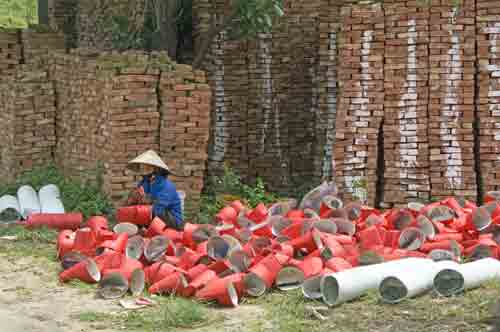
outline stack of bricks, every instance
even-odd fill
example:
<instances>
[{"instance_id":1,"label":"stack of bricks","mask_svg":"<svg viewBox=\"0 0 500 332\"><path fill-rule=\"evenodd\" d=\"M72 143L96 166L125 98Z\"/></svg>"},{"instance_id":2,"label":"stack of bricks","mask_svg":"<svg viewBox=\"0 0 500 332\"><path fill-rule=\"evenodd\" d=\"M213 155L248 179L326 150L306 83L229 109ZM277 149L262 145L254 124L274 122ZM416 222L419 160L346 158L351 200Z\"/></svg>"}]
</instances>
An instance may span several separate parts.
<instances>
[{"instance_id":1,"label":"stack of bricks","mask_svg":"<svg viewBox=\"0 0 500 332\"><path fill-rule=\"evenodd\" d=\"M479 89L477 99L478 115L480 127L480 148L479 155L481 168L482 184L482 191L486 192L500 189L500 129L498 125L500 122L500 21L498 18L500 14L500 2L493 0L476 0L477 16L477 53L479 68L479 72L477 84Z\"/></svg>"},{"instance_id":2,"label":"stack of bricks","mask_svg":"<svg viewBox=\"0 0 500 332\"><path fill-rule=\"evenodd\" d=\"M159 89L161 121L160 126L160 151L167 164L174 174L172 179L177 186L177 190L183 190L186 195L185 211L189 216L199 208L201 192L206 169L206 163L208 156L208 146L210 122L211 96L211 91L203 71L193 71L192 67L185 65L176 65L175 70L170 72L162 72Z\"/></svg>"},{"instance_id":3,"label":"stack of bricks","mask_svg":"<svg viewBox=\"0 0 500 332\"><path fill-rule=\"evenodd\" d=\"M110 89L110 79L104 75L98 76L99 70L97 64L83 54L75 54L51 53L50 58L50 75L53 79L58 96L58 110L56 119L58 140L55 157L56 164L67 174L73 176L80 176L96 181L98 161L105 161L112 150L109 145L111 140L107 102L104 93ZM109 188L111 183L105 183L105 187Z\"/></svg>"},{"instance_id":4,"label":"stack of bricks","mask_svg":"<svg viewBox=\"0 0 500 332\"><path fill-rule=\"evenodd\" d=\"M56 103L54 90L46 71L32 66L19 66L15 76L0 85L2 101L0 108L0 117L3 127L2 133L1 166L0 173L7 178L12 178L24 171L29 170L36 166L46 165L53 160L53 153L56 142L55 129Z\"/></svg>"},{"instance_id":5,"label":"stack of bricks","mask_svg":"<svg viewBox=\"0 0 500 332\"><path fill-rule=\"evenodd\" d=\"M159 69L149 69L146 56L136 55L138 56L127 56L126 62L130 64L119 70L112 79L112 88L105 93L109 101L109 122L111 139L108 143L111 149L110 158L106 159L109 163L109 174L113 200L119 200L127 195L129 191L136 186L136 182L140 179L138 175L126 168L128 162L147 150L152 149L158 152L160 148L159 141L160 116L157 89L160 73ZM111 61L121 61L117 59Z\"/></svg>"},{"instance_id":6,"label":"stack of bricks","mask_svg":"<svg viewBox=\"0 0 500 332\"><path fill-rule=\"evenodd\" d=\"M33 63L51 51L58 50L65 50L65 42L63 33L53 32L40 32L27 30L23 30L21 33L22 34L23 50L24 58L26 63Z\"/></svg>"},{"instance_id":7,"label":"stack of bricks","mask_svg":"<svg viewBox=\"0 0 500 332\"><path fill-rule=\"evenodd\" d=\"M425 5L420 5L402 0L390 0L384 2L385 20L385 57L384 74L385 78L384 87L385 92L383 133L384 139L384 188L381 207L405 206L407 202L418 200L428 202L430 193L429 166L429 143L427 137L427 129L428 123L427 108L429 91L428 80L429 7Z\"/></svg>"},{"instance_id":8,"label":"stack of bricks","mask_svg":"<svg viewBox=\"0 0 500 332\"><path fill-rule=\"evenodd\" d=\"M430 72L429 84L430 88L429 117L429 132L431 196L438 199L453 195L462 196L474 200L477 194L476 179L474 168L474 137L473 132L474 106L475 38L475 0L463 0L459 7L454 0L435 0L431 2L430 27L430 60L429 64Z\"/></svg>"},{"instance_id":9,"label":"stack of bricks","mask_svg":"<svg viewBox=\"0 0 500 332\"><path fill-rule=\"evenodd\" d=\"M19 38L18 32L14 30L0 30L0 81L4 80L8 76L12 76L15 72L16 66L20 63L21 57L21 46Z\"/></svg>"},{"instance_id":10,"label":"stack of bricks","mask_svg":"<svg viewBox=\"0 0 500 332\"><path fill-rule=\"evenodd\" d=\"M158 137L159 124L158 99L156 89L159 76L159 69L149 69L144 56L116 55L105 54L95 58L80 54L60 55L56 57L56 68L53 68L59 96L58 129L58 142L56 160L63 170L70 174L88 173L91 177L96 176L95 170L100 166L102 171L104 187L114 202L120 202L139 179L138 175L127 169L127 162L148 149L159 150ZM116 67L122 68L116 71Z\"/></svg>"},{"instance_id":11,"label":"stack of bricks","mask_svg":"<svg viewBox=\"0 0 500 332\"><path fill-rule=\"evenodd\" d=\"M384 15L380 4L360 5L346 6L342 8L341 36L340 41L342 47L339 52L339 63L343 65L338 70L340 93L336 126L335 160L336 166L336 180L339 187L339 191L344 193L344 199L349 200L353 198L355 181L367 181L367 199L369 204L374 204L376 188L378 151L377 146L378 135L383 115L384 97L384 75L383 71L384 57Z\"/></svg>"}]
</instances>

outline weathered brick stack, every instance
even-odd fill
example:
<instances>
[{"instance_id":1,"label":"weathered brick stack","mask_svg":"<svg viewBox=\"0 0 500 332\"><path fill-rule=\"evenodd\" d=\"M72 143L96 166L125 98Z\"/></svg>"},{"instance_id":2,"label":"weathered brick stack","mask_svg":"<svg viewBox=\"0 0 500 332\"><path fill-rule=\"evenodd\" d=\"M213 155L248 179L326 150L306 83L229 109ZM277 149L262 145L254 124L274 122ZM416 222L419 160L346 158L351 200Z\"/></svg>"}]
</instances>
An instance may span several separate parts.
<instances>
[{"instance_id":1,"label":"weathered brick stack","mask_svg":"<svg viewBox=\"0 0 500 332\"><path fill-rule=\"evenodd\" d=\"M57 129L58 142L56 151L55 160L59 167L67 174L95 179L99 160L105 163L105 174L109 168L105 161L112 150L110 146L111 136L108 109L108 101L105 97L105 92L110 90L110 73L99 75L99 69L94 58L78 53L71 54L51 53L50 75L54 80L58 96ZM105 187L110 188L110 182L106 182Z\"/></svg>"},{"instance_id":2,"label":"weathered brick stack","mask_svg":"<svg viewBox=\"0 0 500 332\"><path fill-rule=\"evenodd\" d=\"M480 127L480 147L479 154L481 169L483 191L499 190L500 186L500 129L498 124L500 123L500 21L498 18L500 14L500 2L493 0L476 0L477 14L476 20L477 24L477 53L479 69L478 81L476 83L479 89L477 99L478 115Z\"/></svg>"},{"instance_id":3,"label":"weathered brick stack","mask_svg":"<svg viewBox=\"0 0 500 332\"><path fill-rule=\"evenodd\" d=\"M111 149L111 155L107 160L110 166L109 171L113 199L118 200L123 197L134 187L139 179L138 175L126 169L127 162L149 149L159 150L159 138L160 118L157 88L160 73L159 69L149 68L147 56L137 56L110 58L112 62L125 61L126 66L118 71L112 78L112 89L105 94L109 99L109 120L111 140L107 143Z\"/></svg>"},{"instance_id":4,"label":"weathered brick stack","mask_svg":"<svg viewBox=\"0 0 500 332\"><path fill-rule=\"evenodd\" d=\"M0 30L0 81L4 80L8 76L10 76L14 74L16 66L20 63L21 55L21 44L19 38L18 32L15 30Z\"/></svg>"},{"instance_id":5,"label":"weathered brick stack","mask_svg":"<svg viewBox=\"0 0 500 332\"><path fill-rule=\"evenodd\" d=\"M9 178L13 178L22 171L29 170L36 166L46 165L53 160L53 152L56 144L55 127L55 117L56 113L55 100L55 95L52 84L49 79L46 71L32 66L23 66L19 65L15 76L0 85L2 91L0 107L0 117L2 125L1 139L2 145L0 158L1 162L0 174Z\"/></svg>"},{"instance_id":6,"label":"weathered brick stack","mask_svg":"<svg viewBox=\"0 0 500 332\"><path fill-rule=\"evenodd\" d=\"M49 53L49 51L60 50L65 50L65 45L64 34L57 32L44 32L38 31L22 30L21 35L23 46L23 50L24 58L26 63L32 63L37 61L37 59Z\"/></svg>"},{"instance_id":7,"label":"weathered brick stack","mask_svg":"<svg viewBox=\"0 0 500 332\"><path fill-rule=\"evenodd\" d=\"M173 173L182 177L172 176L173 181L177 184L177 189L186 192L186 200L185 211L190 214L199 208L200 198L205 173L208 148L210 121L211 91L203 71L193 71L192 67L185 65L176 65L175 70L162 73L159 87L161 120L160 129L160 151Z\"/></svg>"},{"instance_id":8,"label":"weathered brick stack","mask_svg":"<svg viewBox=\"0 0 500 332\"><path fill-rule=\"evenodd\" d=\"M476 185L473 148L474 141L473 132L474 108L475 16L475 0L463 0L459 7L454 0L443 0L441 1L432 1L430 21L430 74L429 133L431 172L431 195L435 198L440 198L452 195L459 195L474 199L476 195Z\"/></svg>"},{"instance_id":9,"label":"weathered brick stack","mask_svg":"<svg viewBox=\"0 0 500 332\"><path fill-rule=\"evenodd\" d=\"M384 152L383 158L385 162L384 175L383 207L404 206L409 201L421 200L428 201L430 192L429 169L429 153L427 133L428 120L427 109L429 89L428 80L429 7L410 3L400 0L384 1L385 21L385 62L384 69L385 81L384 85L385 91L383 136Z\"/></svg>"},{"instance_id":10,"label":"weathered brick stack","mask_svg":"<svg viewBox=\"0 0 500 332\"><path fill-rule=\"evenodd\" d=\"M339 42L342 46L339 52L339 61L342 65L338 70L338 75L340 82L341 95L339 102L336 126L335 160L336 164L336 180L346 199L351 199L353 192L353 186L356 181L366 181L368 185L368 204L374 204L376 186L378 153L377 148L377 140L383 114L384 98L384 80L383 66L384 44L384 18L382 9L380 4L360 5L342 7L341 37Z\"/></svg>"}]
</instances>

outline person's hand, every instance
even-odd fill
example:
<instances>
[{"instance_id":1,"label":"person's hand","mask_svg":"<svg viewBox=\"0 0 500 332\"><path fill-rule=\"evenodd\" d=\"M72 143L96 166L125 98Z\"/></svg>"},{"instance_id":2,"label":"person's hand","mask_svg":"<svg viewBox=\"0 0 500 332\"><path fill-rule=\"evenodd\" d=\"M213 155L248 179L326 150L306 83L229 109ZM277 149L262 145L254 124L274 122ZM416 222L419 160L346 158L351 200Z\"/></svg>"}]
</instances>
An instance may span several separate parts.
<instances>
[{"instance_id":1,"label":"person's hand","mask_svg":"<svg viewBox=\"0 0 500 332\"><path fill-rule=\"evenodd\" d=\"M154 199L149 195L144 195L143 197L142 204L147 205L153 205L154 203Z\"/></svg>"},{"instance_id":2,"label":"person's hand","mask_svg":"<svg viewBox=\"0 0 500 332\"><path fill-rule=\"evenodd\" d=\"M144 190L143 187L138 187L140 188L133 189L129 194L127 201L127 205L136 205L143 204L143 203L145 196Z\"/></svg>"}]
</instances>

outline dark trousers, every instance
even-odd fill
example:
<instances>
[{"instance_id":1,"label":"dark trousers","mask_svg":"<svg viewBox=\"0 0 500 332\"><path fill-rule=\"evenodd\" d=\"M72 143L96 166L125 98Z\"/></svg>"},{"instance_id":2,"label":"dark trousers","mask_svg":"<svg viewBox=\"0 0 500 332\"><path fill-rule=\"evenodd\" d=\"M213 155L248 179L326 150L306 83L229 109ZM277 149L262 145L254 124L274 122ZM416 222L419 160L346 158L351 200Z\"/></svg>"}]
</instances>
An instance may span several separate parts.
<instances>
[{"instance_id":1,"label":"dark trousers","mask_svg":"<svg viewBox=\"0 0 500 332\"><path fill-rule=\"evenodd\" d=\"M157 216L158 217L163 221L164 221L168 228L170 228L174 229L178 231L183 231L184 229L184 221L180 221L179 223L176 223L176 220L174 216L168 210L164 210L166 211L161 215Z\"/></svg>"}]
</instances>

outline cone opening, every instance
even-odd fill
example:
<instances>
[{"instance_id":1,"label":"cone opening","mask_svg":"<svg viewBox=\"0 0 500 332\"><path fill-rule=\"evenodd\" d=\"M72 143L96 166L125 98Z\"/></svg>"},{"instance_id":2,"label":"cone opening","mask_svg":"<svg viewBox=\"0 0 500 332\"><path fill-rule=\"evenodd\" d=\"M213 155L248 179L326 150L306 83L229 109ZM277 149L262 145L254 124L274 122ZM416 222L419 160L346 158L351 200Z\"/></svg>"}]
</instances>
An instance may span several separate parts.
<instances>
[{"instance_id":1,"label":"cone opening","mask_svg":"<svg viewBox=\"0 0 500 332\"><path fill-rule=\"evenodd\" d=\"M238 306L239 301L238 294L234 285L231 281L230 283L227 284L227 293L231 302L232 306L234 307Z\"/></svg>"},{"instance_id":2,"label":"cone opening","mask_svg":"<svg viewBox=\"0 0 500 332\"><path fill-rule=\"evenodd\" d=\"M425 235L428 239L432 239L436 234L436 231L433 224L432 223L428 218L422 215L420 215L417 219L417 223L419 228Z\"/></svg>"},{"instance_id":3,"label":"cone opening","mask_svg":"<svg viewBox=\"0 0 500 332\"><path fill-rule=\"evenodd\" d=\"M402 230L409 226L413 223L413 218L412 214L407 211L403 210L399 210L401 211L398 211L394 219L393 220L393 224L394 228L398 230Z\"/></svg>"},{"instance_id":4,"label":"cone opening","mask_svg":"<svg viewBox=\"0 0 500 332\"><path fill-rule=\"evenodd\" d=\"M155 262L159 260L166 252L171 241L165 236L160 235L152 238L146 247L144 251L144 255L149 262Z\"/></svg>"},{"instance_id":5,"label":"cone opening","mask_svg":"<svg viewBox=\"0 0 500 332\"><path fill-rule=\"evenodd\" d=\"M129 287L127 279L119 272L113 272L100 279L98 293L102 298L107 299L115 299L120 298L125 295Z\"/></svg>"},{"instance_id":6,"label":"cone opening","mask_svg":"<svg viewBox=\"0 0 500 332\"><path fill-rule=\"evenodd\" d=\"M209 239L207 245L207 253L209 257L215 260L221 260L226 258L228 254L230 249L230 245L224 238L217 236Z\"/></svg>"},{"instance_id":7,"label":"cone opening","mask_svg":"<svg viewBox=\"0 0 500 332\"><path fill-rule=\"evenodd\" d=\"M338 209L343 207L343 202L338 198L334 196L328 195L323 198L323 203L330 209L335 210L333 209Z\"/></svg>"},{"instance_id":8,"label":"cone opening","mask_svg":"<svg viewBox=\"0 0 500 332\"><path fill-rule=\"evenodd\" d=\"M243 272L247 271L250 265L250 259L248 255L248 254L243 251L239 250L232 253L229 258L229 261L232 267L232 270L237 273Z\"/></svg>"},{"instance_id":9,"label":"cone opening","mask_svg":"<svg viewBox=\"0 0 500 332\"><path fill-rule=\"evenodd\" d=\"M93 259L89 259L88 258L86 267L89 275L95 282L99 282L101 279L101 273L97 265Z\"/></svg>"},{"instance_id":10,"label":"cone opening","mask_svg":"<svg viewBox=\"0 0 500 332\"><path fill-rule=\"evenodd\" d=\"M141 257L144 251L144 239L140 236L136 235L128 240L125 253L127 257L139 260Z\"/></svg>"},{"instance_id":11,"label":"cone opening","mask_svg":"<svg viewBox=\"0 0 500 332\"><path fill-rule=\"evenodd\" d=\"M68 252L63 256L61 260L61 264L63 268L63 270L66 270L86 259L87 257L78 252Z\"/></svg>"},{"instance_id":12,"label":"cone opening","mask_svg":"<svg viewBox=\"0 0 500 332\"><path fill-rule=\"evenodd\" d=\"M428 255L429 258L436 262L449 260L453 261L457 258L456 257L452 251L450 251L442 249L433 249Z\"/></svg>"},{"instance_id":13,"label":"cone opening","mask_svg":"<svg viewBox=\"0 0 500 332\"><path fill-rule=\"evenodd\" d=\"M406 286L402 281L395 277L386 277L380 285L379 290L381 297L384 302L393 304L398 303L405 299L408 294L408 290Z\"/></svg>"},{"instance_id":14,"label":"cone opening","mask_svg":"<svg viewBox=\"0 0 500 332\"><path fill-rule=\"evenodd\" d=\"M420 248L424 242L425 236L422 231L416 228L406 228L401 234L399 240L399 244L400 248L412 251L412 250L416 250Z\"/></svg>"},{"instance_id":15,"label":"cone opening","mask_svg":"<svg viewBox=\"0 0 500 332\"><path fill-rule=\"evenodd\" d=\"M134 224L130 223L120 223L116 225L115 225L113 229L113 231L117 234L126 233L131 237L137 234L138 232L138 226Z\"/></svg>"},{"instance_id":16,"label":"cone opening","mask_svg":"<svg viewBox=\"0 0 500 332\"><path fill-rule=\"evenodd\" d=\"M285 291L300 288L304 281L304 273L299 268L288 266L290 267L285 267L281 269L276 278L276 282L275 283L277 288Z\"/></svg>"},{"instance_id":17,"label":"cone opening","mask_svg":"<svg viewBox=\"0 0 500 332\"><path fill-rule=\"evenodd\" d=\"M472 215L472 221L476 229L476 230L480 231L484 230L489 227L492 221L491 218L490 214L486 208L482 207L476 209L475 210Z\"/></svg>"},{"instance_id":18,"label":"cone opening","mask_svg":"<svg viewBox=\"0 0 500 332\"><path fill-rule=\"evenodd\" d=\"M262 296L265 292L267 287L266 286L265 282L259 276L254 273L250 273L245 276L244 282L246 291L250 296L257 297Z\"/></svg>"},{"instance_id":19,"label":"cone opening","mask_svg":"<svg viewBox=\"0 0 500 332\"><path fill-rule=\"evenodd\" d=\"M439 295L447 297L458 294L464 290L465 280L461 273L455 270L451 269L444 269L438 273L434 279L434 289Z\"/></svg>"},{"instance_id":20,"label":"cone opening","mask_svg":"<svg viewBox=\"0 0 500 332\"><path fill-rule=\"evenodd\" d=\"M193 231L192 237L195 243L199 244L200 243L207 241L210 237L218 235L216 230L213 226L209 225L200 225L197 229Z\"/></svg>"},{"instance_id":21,"label":"cone opening","mask_svg":"<svg viewBox=\"0 0 500 332\"><path fill-rule=\"evenodd\" d=\"M313 226L315 228L321 232L326 233L332 234L336 234L337 232L337 227L336 223L331 220L327 220L321 220L314 223Z\"/></svg>"},{"instance_id":22,"label":"cone opening","mask_svg":"<svg viewBox=\"0 0 500 332\"><path fill-rule=\"evenodd\" d=\"M455 256L455 257L460 258L462 254L461 248L456 240L450 240L450 248L452 252Z\"/></svg>"},{"instance_id":23,"label":"cone opening","mask_svg":"<svg viewBox=\"0 0 500 332\"><path fill-rule=\"evenodd\" d=\"M362 206L358 203L351 203L346 206L346 209L348 220L355 221L361 217L362 211Z\"/></svg>"},{"instance_id":24,"label":"cone opening","mask_svg":"<svg viewBox=\"0 0 500 332\"><path fill-rule=\"evenodd\" d=\"M320 284L320 291L322 296L325 303L330 306L334 306L337 302L339 297L339 285L337 279L332 275L327 275L322 278Z\"/></svg>"},{"instance_id":25,"label":"cone opening","mask_svg":"<svg viewBox=\"0 0 500 332\"><path fill-rule=\"evenodd\" d=\"M327 261L333 258L334 256L333 252L331 248L327 246L325 246L320 252L320 256L326 261Z\"/></svg>"},{"instance_id":26,"label":"cone opening","mask_svg":"<svg viewBox=\"0 0 500 332\"><path fill-rule=\"evenodd\" d=\"M428 211L428 216L431 221L436 222L441 222L443 223L452 220L455 216L452 210L447 206L442 205L440 206L436 206L432 208Z\"/></svg>"},{"instance_id":27,"label":"cone opening","mask_svg":"<svg viewBox=\"0 0 500 332\"><path fill-rule=\"evenodd\" d=\"M130 290L133 296L137 296L141 294L143 291L145 287L145 275L144 270L140 269L135 269L132 274L131 277L130 286Z\"/></svg>"},{"instance_id":28,"label":"cone opening","mask_svg":"<svg viewBox=\"0 0 500 332\"><path fill-rule=\"evenodd\" d=\"M337 233L352 236L355 234L356 230L356 225L352 222L346 219L342 218L334 218L333 221L336 225L337 229Z\"/></svg>"},{"instance_id":29,"label":"cone opening","mask_svg":"<svg viewBox=\"0 0 500 332\"><path fill-rule=\"evenodd\" d=\"M319 299L322 297L321 288L321 283L322 277L320 276L316 276L305 280L302 285L302 292L304 296L305 297L311 299Z\"/></svg>"},{"instance_id":30,"label":"cone opening","mask_svg":"<svg viewBox=\"0 0 500 332\"><path fill-rule=\"evenodd\" d=\"M274 236L278 236L281 232L289 226L291 225L291 221L288 219L278 216L271 218L271 229L272 233Z\"/></svg>"}]
</instances>

